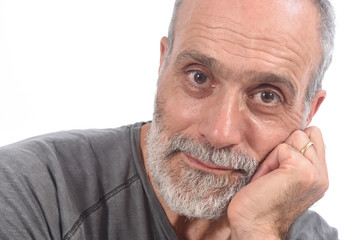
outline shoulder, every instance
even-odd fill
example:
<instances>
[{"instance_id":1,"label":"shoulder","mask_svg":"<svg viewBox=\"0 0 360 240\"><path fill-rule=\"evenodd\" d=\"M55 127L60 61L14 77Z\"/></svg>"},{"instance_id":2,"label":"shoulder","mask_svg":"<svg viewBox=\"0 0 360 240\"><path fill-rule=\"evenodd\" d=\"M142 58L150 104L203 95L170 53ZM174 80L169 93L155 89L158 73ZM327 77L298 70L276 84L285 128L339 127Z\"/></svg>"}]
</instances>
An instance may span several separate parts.
<instances>
[{"instance_id":1,"label":"shoulder","mask_svg":"<svg viewBox=\"0 0 360 240\"><path fill-rule=\"evenodd\" d=\"M134 125L131 125L113 129L76 130L53 133L35 137L0 148L0 180L8 184L16 179L18 183L29 185L45 184L54 186L55 189L60 184L73 192L73 194L78 194L91 188L96 189L101 182L101 187L105 192L126 181L137 174L133 159L133 154L136 148L132 140L131 135L135 134Z\"/></svg>"},{"instance_id":2,"label":"shoulder","mask_svg":"<svg viewBox=\"0 0 360 240\"><path fill-rule=\"evenodd\" d=\"M106 176L111 176L111 174L119 174L120 169L127 169L126 173L132 165L132 156L134 145L131 139L132 132L135 125L131 125L118 128L110 129L75 130L52 133L32 138L0 148L0 171L11 172L16 172L17 174L30 175L36 174L40 171L54 174L61 172L65 177L78 178L81 176L91 175L96 177L101 171L106 169L108 171Z\"/></svg>"},{"instance_id":3,"label":"shoulder","mask_svg":"<svg viewBox=\"0 0 360 240\"><path fill-rule=\"evenodd\" d=\"M95 169L101 167L99 164L108 164L115 159L119 159L119 154L126 158L131 147L129 139L130 131L130 126L125 126L119 128L111 129L73 130L47 134L31 138L5 146L0 148L0 170L2 177L11 175L14 177L23 177L28 180L35 179L43 179L45 174L50 178L55 178L58 173L62 173L66 177L70 175L79 176L79 171L83 169L82 175L88 172L87 168Z\"/></svg>"},{"instance_id":4,"label":"shoulder","mask_svg":"<svg viewBox=\"0 0 360 240\"><path fill-rule=\"evenodd\" d=\"M116 149L129 147L127 143L128 135L129 137L130 126L124 126L124 127L113 129L103 129L77 130L65 131L38 136L5 146L0 148L0 164L17 165L15 166L39 163L47 164L50 161L55 158L63 158L67 156L71 158L76 158L88 152L96 153L97 150L101 152L107 149L115 148Z\"/></svg>"},{"instance_id":5,"label":"shoulder","mask_svg":"<svg viewBox=\"0 0 360 240\"><path fill-rule=\"evenodd\" d=\"M24 232L25 236L31 231L31 235L48 234L42 232L48 225L55 236L59 234L61 229L65 231L71 228L76 220L94 206L98 206L103 200L108 198L108 194L131 182L137 174L133 161L133 152L135 148L131 136L135 134L134 125L130 125L114 129L74 130L48 134L32 138L0 148L0 213L9 216L13 219L10 223L4 219L0 220L0 232L5 231L7 235L14 237L13 233Z\"/></svg>"},{"instance_id":6,"label":"shoulder","mask_svg":"<svg viewBox=\"0 0 360 240\"><path fill-rule=\"evenodd\" d=\"M313 211L309 210L301 215L293 224L290 230L290 239L297 239L301 240L314 239L333 240L338 239L338 234L336 229L328 225L328 223L317 213Z\"/></svg>"}]
</instances>

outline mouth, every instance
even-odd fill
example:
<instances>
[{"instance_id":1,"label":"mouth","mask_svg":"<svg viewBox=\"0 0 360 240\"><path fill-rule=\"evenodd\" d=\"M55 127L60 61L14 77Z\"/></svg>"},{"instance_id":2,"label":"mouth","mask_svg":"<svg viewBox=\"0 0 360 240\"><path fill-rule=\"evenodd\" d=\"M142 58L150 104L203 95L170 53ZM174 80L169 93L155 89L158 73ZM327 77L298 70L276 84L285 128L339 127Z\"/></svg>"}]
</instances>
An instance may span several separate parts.
<instances>
[{"instance_id":1,"label":"mouth","mask_svg":"<svg viewBox=\"0 0 360 240\"><path fill-rule=\"evenodd\" d=\"M197 169L201 171L217 174L228 174L235 171L243 173L245 171L232 168L226 167L221 166L210 163L204 161L199 159L192 156L187 153L182 153L185 155L187 164L191 167Z\"/></svg>"}]
</instances>

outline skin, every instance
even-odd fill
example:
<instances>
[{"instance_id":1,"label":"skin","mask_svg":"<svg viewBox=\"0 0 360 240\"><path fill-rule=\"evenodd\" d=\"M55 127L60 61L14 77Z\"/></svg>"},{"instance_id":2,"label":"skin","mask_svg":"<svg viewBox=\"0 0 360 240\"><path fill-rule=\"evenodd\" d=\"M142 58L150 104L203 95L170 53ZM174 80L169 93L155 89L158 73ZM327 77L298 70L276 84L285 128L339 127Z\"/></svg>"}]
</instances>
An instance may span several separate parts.
<instances>
[{"instance_id":1,"label":"skin","mask_svg":"<svg viewBox=\"0 0 360 240\"><path fill-rule=\"evenodd\" d=\"M167 38L162 38L157 98L164 112L164 119L169 130L168 138L175 134L184 133L196 139L205 139L214 146L220 148L224 147L239 148L262 164L249 184L238 192L229 205L227 215L215 221L200 219L188 220L169 209L164 201L158 196L169 219L180 239L225 239L231 236L232 239L283 239L293 221L304 211L323 196L328 186L328 180L323 141L320 130L315 127L300 130L303 120L303 108L306 90L310 75L320 61L321 51L317 27L320 15L310 1L250 0L185 0L180 9L175 34L175 39L171 54L167 55L169 46ZM176 167L179 162L183 162L191 167L217 174L234 174L232 170L207 168L200 164L201 160L194 162L182 153L174 157L172 167ZM319 91L313 97L310 106L310 113L306 120L309 124L325 97L325 91ZM148 123L141 130L141 147L145 165L147 157L145 137L150 127ZM314 144L302 155L299 151L311 140ZM156 193L158 187L153 183Z\"/></svg>"}]
</instances>

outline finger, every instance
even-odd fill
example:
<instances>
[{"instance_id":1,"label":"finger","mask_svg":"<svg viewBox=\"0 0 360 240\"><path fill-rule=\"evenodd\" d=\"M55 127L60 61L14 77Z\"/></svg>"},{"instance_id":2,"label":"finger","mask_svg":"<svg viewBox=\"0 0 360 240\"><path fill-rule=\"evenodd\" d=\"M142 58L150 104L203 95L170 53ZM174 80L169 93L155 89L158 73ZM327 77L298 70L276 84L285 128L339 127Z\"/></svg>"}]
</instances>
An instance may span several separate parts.
<instances>
[{"instance_id":1,"label":"finger","mask_svg":"<svg viewBox=\"0 0 360 240\"><path fill-rule=\"evenodd\" d=\"M293 147L308 160L314 164L317 164L318 160L317 152L316 151L314 142L310 146L310 142L313 142L305 132L300 130L295 130L289 137L285 142ZM302 154L301 151L304 150Z\"/></svg>"},{"instance_id":2,"label":"finger","mask_svg":"<svg viewBox=\"0 0 360 240\"><path fill-rule=\"evenodd\" d=\"M304 145L310 141L307 135L303 131L297 130L292 133L285 141L284 143L278 145L266 158L252 178L252 182L253 181L276 169L278 169L282 161L288 158L293 157L288 154L294 155L293 151L297 151L300 152ZM316 157L316 153L313 153L312 156L314 158Z\"/></svg>"},{"instance_id":3,"label":"finger","mask_svg":"<svg viewBox=\"0 0 360 240\"><path fill-rule=\"evenodd\" d=\"M288 159L293 159L295 155L299 154L298 153L297 150L293 148L293 147L286 143L281 143L271 152L261 164L260 166L254 175L251 181L254 181L270 172L274 171L280 167L281 163Z\"/></svg>"},{"instance_id":4,"label":"finger","mask_svg":"<svg viewBox=\"0 0 360 240\"><path fill-rule=\"evenodd\" d=\"M298 158L299 162L301 159L310 161L315 169L316 169L320 177L324 183L324 185L328 185L328 174L325 157L325 151L324 144L321 132L318 127L310 127L302 131L298 130L293 133L286 141L287 142L300 151L310 140L314 144L306 150L303 155L303 158Z\"/></svg>"},{"instance_id":5,"label":"finger","mask_svg":"<svg viewBox=\"0 0 360 240\"><path fill-rule=\"evenodd\" d=\"M313 146L318 156L319 160L323 163L325 163L325 145L323 139L322 134L319 128L315 127L310 127L304 130L305 133L314 144Z\"/></svg>"},{"instance_id":6,"label":"finger","mask_svg":"<svg viewBox=\"0 0 360 240\"><path fill-rule=\"evenodd\" d=\"M314 148L318 157L318 167L320 170L321 168L323 173L326 177L328 180L328 174L326 160L325 145L323 139L322 134L319 128L315 127L310 127L304 130L304 131L309 137L314 144Z\"/></svg>"},{"instance_id":7,"label":"finger","mask_svg":"<svg viewBox=\"0 0 360 240\"><path fill-rule=\"evenodd\" d=\"M266 174L279 168L282 162L291 159L297 159L297 161L306 160L304 161L309 161L318 169L326 169L325 159L325 155L324 146L321 133L319 129L315 127L310 127L303 131L299 130L294 131L285 141L284 143L277 146L268 156L262 163L254 175L252 181L257 179ZM310 141L314 143L301 155L301 150L302 150ZM318 152L320 153L318 157Z\"/></svg>"},{"instance_id":8,"label":"finger","mask_svg":"<svg viewBox=\"0 0 360 240\"><path fill-rule=\"evenodd\" d=\"M312 147L314 144L312 141L308 141L306 145L304 145L304 147L299 151L304 157L308 149Z\"/></svg>"}]
</instances>

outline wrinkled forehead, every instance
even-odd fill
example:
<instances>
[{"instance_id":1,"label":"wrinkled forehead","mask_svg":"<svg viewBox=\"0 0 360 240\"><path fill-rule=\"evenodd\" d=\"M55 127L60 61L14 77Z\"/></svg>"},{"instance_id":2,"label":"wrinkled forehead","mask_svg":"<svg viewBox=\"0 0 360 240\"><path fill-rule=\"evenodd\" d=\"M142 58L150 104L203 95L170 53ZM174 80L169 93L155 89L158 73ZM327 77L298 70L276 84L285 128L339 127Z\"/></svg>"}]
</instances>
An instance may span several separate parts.
<instances>
[{"instance_id":1,"label":"wrinkled forehead","mask_svg":"<svg viewBox=\"0 0 360 240\"><path fill-rule=\"evenodd\" d=\"M255 37L269 38L274 37L279 38L283 38L283 41L289 41L293 39L305 40L315 47L319 47L320 39L318 28L320 19L319 13L315 5L309 0L215 0L184 0L178 14L175 36L181 34L187 29L197 25L205 25L211 28L221 28L223 27L248 34Z\"/></svg>"},{"instance_id":2,"label":"wrinkled forehead","mask_svg":"<svg viewBox=\"0 0 360 240\"><path fill-rule=\"evenodd\" d=\"M234 72L248 67L250 71L260 66L267 65L265 70L272 71L279 69L287 76L297 81L306 83L309 77L319 64L321 60L321 47L318 27L320 18L316 6L309 0L188 0L184 0L183 4L178 12L173 50L174 55L178 54L187 49L191 48L205 52L214 58L221 59L222 63ZM271 61L272 66L268 65Z\"/></svg>"},{"instance_id":3,"label":"wrinkled forehead","mask_svg":"<svg viewBox=\"0 0 360 240\"><path fill-rule=\"evenodd\" d=\"M238 23L242 23L252 27L256 26L260 23L264 27L271 27L270 26L285 30L289 30L295 27L295 30L300 28L310 23L310 22L314 23L318 21L318 11L315 5L309 0L220 0L184 0L181 6L179 20L186 24L190 24L191 20L195 20L198 14L217 17L226 17L231 19ZM242 20L247 20L246 22L242 22Z\"/></svg>"}]
</instances>

